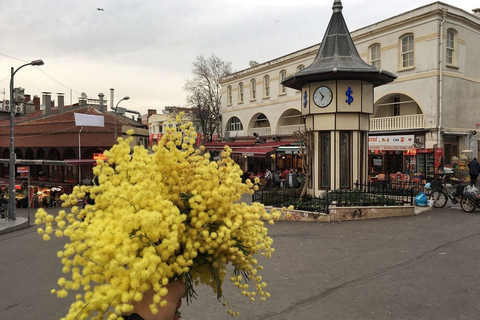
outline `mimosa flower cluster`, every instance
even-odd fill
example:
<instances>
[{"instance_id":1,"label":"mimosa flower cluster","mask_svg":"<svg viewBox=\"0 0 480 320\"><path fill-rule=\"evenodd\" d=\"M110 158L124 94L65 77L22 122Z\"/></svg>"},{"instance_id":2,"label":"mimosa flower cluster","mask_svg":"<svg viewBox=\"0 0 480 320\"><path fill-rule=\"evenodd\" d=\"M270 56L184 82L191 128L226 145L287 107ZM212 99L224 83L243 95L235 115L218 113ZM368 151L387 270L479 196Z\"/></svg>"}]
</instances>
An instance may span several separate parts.
<instances>
[{"instance_id":1,"label":"mimosa flower cluster","mask_svg":"<svg viewBox=\"0 0 480 320\"><path fill-rule=\"evenodd\" d=\"M281 214L275 211L268 213L260 203L249 205L237 202L243 193L252 193L255 187L249 180L245 185L241 180L241 170L230 157L231 151L227 146L218 161L212 161L209 154L194 148L196 135L190 123L182 124L182 116L177 116L175 126L168 130L152 153L140 146L130 147L132 138L118 139L118 143L104 153L109 160L99 160L93 170L96 180L96 185L75 187L71 194L62 196L64 209L54 216L39 208L35 223L43 226L37 230L46 241L53 234L70 238L63 250L58 252L66 276L58 279L58 289L51 290L59 297L65 297L70 291L76 298L64 319L116 319L123 313L132 312L131 302L142 300L142 293L151 288L156 292L151 309L153 313L158 312L158 305L166 305L164 298L168 291L165 287L170 281L180 279L187 284L187 302L196 295L194 288L201 283L211 286L218 299L223 299L230 315L239 314L230 308L222 293L225 278L232 282L251 301L270 297L259 271L263 269L254 256L258 254L270 257L274 250L265 223L273 223ZM88 192L96 203L82 208L78 201Z\"/></svg>"}]
</instances>

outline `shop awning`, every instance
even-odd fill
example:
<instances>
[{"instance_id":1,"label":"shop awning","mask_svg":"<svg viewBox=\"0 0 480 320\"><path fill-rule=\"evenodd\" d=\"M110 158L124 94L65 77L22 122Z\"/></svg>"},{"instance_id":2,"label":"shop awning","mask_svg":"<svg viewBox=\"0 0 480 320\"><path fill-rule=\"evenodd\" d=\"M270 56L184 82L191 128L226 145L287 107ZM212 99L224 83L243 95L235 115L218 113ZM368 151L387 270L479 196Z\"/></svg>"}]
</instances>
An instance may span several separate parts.
<instances>
[{"instance_id":1,"label":"shop awning","mask_svg":"<svg viewBox=\"0 0 480 320\"><path fill-rule=\"evenodd\" d=\"M405 151L414 148L414 135L393 135L387 136L369 136L369 150L378 150Z\"/></svg>"},{"instance_id":2,"label":"shop awning","mask_svg":"<svg viewBox=\"0 0 480 320\"><path fill-rule=\"evenodd\" d=\"M454 130L442 130L442 133L445 135L468 135L469 133L464 131Z\"/></svg>"},{"instance_id":3,"label":"shop awning","mask_svg":"<svg viewBox=\"0 0 480 320\"><path fill-rule=\"evenodd\" d=\"M203 145L207 151L223 151L226 144L227 145L232 149L232 150L244 148L255 145L253 141L249 141L247 142L218 142L204 143Z\"/></svg>"},{"instance_id":4,"label":"shop awning","mask_svg":"<svg viewBox=\"0 0 480 320\"><path fill-rule=\"evenodd\" d=\"M263 143L257 143L254 141L249 141L245 142L220 142L204 143L203 145L207 151L223 151L226 144L233 150L234 154L238 154L237 150L249 148L275 148L292 144L295 141L271 141Z\"/></svg>"},{"instance_id":5,"label":"shop awning","mask_svg":"<svg viewBox=\"0 0 480 320\"><path fill-rule=\"evenodd\" d=\"M273 152L277 149L275 148L255 147L251 147L249 148L245 148L232 151L233 156L234 155L246 157L263 157L267 156L268 153Z\"/></svg>"},{"instance_id":6,"label":"shop awning","mask_svg":"<svg viewBox=\"0 0 480 320\"><path fill-rule=\"evenodd\" d=\"M300 154L301 152L301 148L298 146L282 146L278 148L277 151L278 154Z\"/></svg>"}]
</instances>

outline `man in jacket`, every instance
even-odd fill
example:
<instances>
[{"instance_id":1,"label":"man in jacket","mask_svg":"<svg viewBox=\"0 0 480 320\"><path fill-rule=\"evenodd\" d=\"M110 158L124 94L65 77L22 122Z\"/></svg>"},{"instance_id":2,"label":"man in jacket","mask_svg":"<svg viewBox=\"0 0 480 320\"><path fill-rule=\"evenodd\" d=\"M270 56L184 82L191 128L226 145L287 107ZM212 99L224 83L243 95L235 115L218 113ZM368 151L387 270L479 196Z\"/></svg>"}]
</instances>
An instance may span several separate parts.
<instances>
[{"instance_id":1,"label":"man in jacket","mask_svg":"<svg viewBox=\"0 0 480 320\"><path fill-rule=\"evenodd\" d=\"M477 158L473 158L468 165L470 178L470 182L471 186L476 186L477 179L480 172L480 164L477 160Z\"/></svg>"}]
</instances>

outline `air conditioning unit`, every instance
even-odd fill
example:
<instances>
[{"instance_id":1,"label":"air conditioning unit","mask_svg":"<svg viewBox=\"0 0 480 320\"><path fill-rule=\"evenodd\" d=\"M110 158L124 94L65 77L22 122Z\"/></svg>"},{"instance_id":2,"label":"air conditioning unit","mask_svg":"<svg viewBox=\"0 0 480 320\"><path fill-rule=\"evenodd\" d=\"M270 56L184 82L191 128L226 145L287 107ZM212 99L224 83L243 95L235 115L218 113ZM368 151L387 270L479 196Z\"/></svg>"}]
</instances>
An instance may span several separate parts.
<instances>
[{"instance_id":1,"label":"air conditioning unit","mask_svg":"<svg viewBox=\"0 0 480 320\"><path fill-rule=\"evenodd\" d=\"M15 105L15 113L18 114L24 114L24 104L22 103L23 104Z\"/></svg>"},{"instance_id":2,"label":"air conditioning unit","mask_svg":"<svg viewBox=\"0 0 480 320\"><path fill-rule=\"evenodd\" d=\"M2 100L4 101L0 102L0 111L6 112L10 112L10 105L9 107L10 101L8 100Z\"/></svg>"}]
</instances>

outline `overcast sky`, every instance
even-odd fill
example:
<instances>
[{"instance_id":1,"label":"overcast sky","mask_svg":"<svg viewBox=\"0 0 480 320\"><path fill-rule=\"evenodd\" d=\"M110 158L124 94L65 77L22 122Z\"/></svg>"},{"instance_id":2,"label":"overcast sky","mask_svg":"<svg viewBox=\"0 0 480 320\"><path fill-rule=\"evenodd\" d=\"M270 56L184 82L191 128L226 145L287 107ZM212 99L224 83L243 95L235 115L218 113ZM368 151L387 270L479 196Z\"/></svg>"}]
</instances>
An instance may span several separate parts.
<instances>
[{"instance_id":1,"label":"overcast sky","mask_svg":"<svg viewBox=\"0 0 480 320\"><path fill-rule=\"evenodd\" d=\"M186 106L186 95L183 88L186 79L191 77L192 62L200 55L209 56L213 53L223 60L231 62L234 72L246 69L250 60L261 63L318 43L322 40L324 32L332 13L333 0L94 0L0 0L0 91L6 90L7 100L11 67L16 68L35 59L43 59L46 65L39 67L25 67L15 75L15 86L26 87L26 93L40 96L43 91L51 92L54 100L58 92L65 93L65 104L76 103L83 91L91 98L98 98L98 93L104 93L110 101L110 87L115 89L114 103L128 94L131 99L121 103L121 107L146 113L148 109L162 110L164 106ZM431 2L426 0L343 0L343 14L350 32ZM443 2L459 7L468 12L480 6L480 1L462 0L447 0Z\"/></svg>"}]
</instances>

